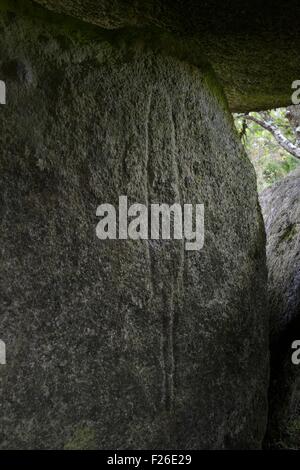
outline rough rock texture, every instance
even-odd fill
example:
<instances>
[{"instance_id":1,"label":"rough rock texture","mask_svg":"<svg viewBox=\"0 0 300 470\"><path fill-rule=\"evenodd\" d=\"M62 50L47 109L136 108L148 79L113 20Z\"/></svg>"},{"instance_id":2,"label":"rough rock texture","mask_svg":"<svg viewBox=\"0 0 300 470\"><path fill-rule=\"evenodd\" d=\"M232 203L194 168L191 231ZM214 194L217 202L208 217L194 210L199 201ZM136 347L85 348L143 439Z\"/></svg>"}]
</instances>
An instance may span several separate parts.
<instances>
[{"instance_id":1,"label":"rough rock texture","mask_svg":"<svg viewBox=\"0 0 300 470\"><path fill-rule=\"evenodd\" d=\"M55 19L21 15L2 9L0 16L0 72L7 85L7 105L0 108L0 178L1 198L0 323L1 339L7 343L7 365L0 367L1 416L1 448L171 448L192 449L253 448L260 447L266 425L268 366L268 331L265 295L264 231L256 193L255 175L238 139L224 98L209 69L196 67L131 37L99 33L91 39L90 33ZM205 203L205 247L202 251L186 252L181 241L160 242L100 240L96 238L96 207L107 201L117 206L119 195L128 195L130 202Z\"/></svg>"},{"instance_id":2,"label":"rough rock texture","mask_svg":"<svg viewBox=\"0 0 300 470\"><path fill-rule=\"evenodd\" d=\"M291 359L293 351L291 347L293 341L300 339L300 203L300 170L298 169L286 178L263 192L260 197L267 233L267 261L269 272L269 289L271 317L271 372L269 426L267 441L268 445L280 447L300 447L300 379L299 366L293 365Z\"/></svg>"},{"instance_id":3,"label":"rough rock texture","mask_svg":"<svg viewBox=\"0 0 300 470\"><path fill-rule=\"evenodd\" d=\"M268 109L291 104L291 83L299 78L300 60L299 54L300 46L300 31L299 27L300 5L298 0L277 1L273 0L252 0L248 2L239 0L222 1L218 0L58 0L35 0L41 4L52 9L72 15L102 27L112 29L128 27L132 29L149 27L171 32L175 35L193 40L192 50L196 53L204 54L213 66L224 87L232 110L240 111Z\"/></svg>"}]
</instances>

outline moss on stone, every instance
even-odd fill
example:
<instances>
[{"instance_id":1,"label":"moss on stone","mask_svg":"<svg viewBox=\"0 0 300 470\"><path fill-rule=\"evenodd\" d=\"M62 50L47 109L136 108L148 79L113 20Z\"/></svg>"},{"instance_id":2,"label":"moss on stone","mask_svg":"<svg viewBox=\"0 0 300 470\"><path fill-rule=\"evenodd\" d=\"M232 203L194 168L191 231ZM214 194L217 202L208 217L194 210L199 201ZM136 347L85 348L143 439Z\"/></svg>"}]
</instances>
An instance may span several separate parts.
<instances>
[{"instance_id":1,"label":"moss on stone","mask_svg":"<svg viewBox=\"0 0 300 470\"><path fill-rule=\"evenodd\" d=\"M79 428L75 431L73 436L64 446L64 450L96 450L96 443L95 430L89 426L85 426Z\"/></svg>"}]
</instances>

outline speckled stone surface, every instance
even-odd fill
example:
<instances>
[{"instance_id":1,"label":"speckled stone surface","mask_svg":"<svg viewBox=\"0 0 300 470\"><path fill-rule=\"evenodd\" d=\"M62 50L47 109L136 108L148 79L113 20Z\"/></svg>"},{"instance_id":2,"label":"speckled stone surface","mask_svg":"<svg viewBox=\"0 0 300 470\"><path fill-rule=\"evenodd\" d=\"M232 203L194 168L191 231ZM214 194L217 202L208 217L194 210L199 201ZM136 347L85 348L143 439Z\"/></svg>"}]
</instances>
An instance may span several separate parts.
<instances>
[{"instance_id":1,"label":"speckled stone surface","mask_svg":"<svg viewBox=\"0 0 300 470\"><path fill-rule=\"evenodd\" d=\"M269 272L270 321L271 333L271 370L269 427L267 437L267 444L273 447L281 447L300 448L300 381L299 366L293 364L291 360L293 351L291 347L293 342L300 339L300 254L299 250L300 232L300 171L296 170L285 178L262 192L260 199L266 226L267 238L267 261Z\"/></svg>"},{"instance_id":2,"label":"speckled stone surface","mask_svg":"<svg viewBox=\"0 0 300 470\"><path fill-rule=\"evenodd\" d=\"M100 35L92 39L60 21L52 21L2 9L0 13L0 72L7 85L7 105L0 107L0 195L1 199L0 322L1 339L7 344L7 366L0 366L0 444L2 449L85 448L215 449L260 447L266 425L268 366L268 316L266 306L266 271L264 259L264 232L257 200L254 171L242 149L221 91L208 68L196 67L170 54L164 54L139 40ZM106 201L117 206L119 195L127 195L130 202L201 203L205 204L205 247L200 251L186 252L181 241L160 242L99 240L96 236L96 207Z\"/></svg>"}]
</instances>

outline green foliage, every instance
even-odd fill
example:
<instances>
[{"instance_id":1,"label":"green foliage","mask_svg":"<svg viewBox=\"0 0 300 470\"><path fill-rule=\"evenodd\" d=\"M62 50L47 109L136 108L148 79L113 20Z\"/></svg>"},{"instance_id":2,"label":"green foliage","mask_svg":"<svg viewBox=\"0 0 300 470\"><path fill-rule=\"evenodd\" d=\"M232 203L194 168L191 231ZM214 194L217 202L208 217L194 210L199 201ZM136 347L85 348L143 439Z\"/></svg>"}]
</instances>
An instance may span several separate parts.
<instances>
[{"instance_id":1,"label":"green foliage","mask_svg":"<svg viewBox=\"0 0 300 470\"><path fill-rule=\"evenodd\" d=\"M266 187L283 178L290 172L294 170L300 163L297 159L284 150L276 141L270 132L264 129L260 125L248 120L244 121L236 115L234 115L235 124L240 135L249 157L253 164L256 171L258 190L261 191ZM289 122L285 116L286 112L286 108L281 108L270 111L270 113L275 124L278 126L285 137L294 142L295 138L294 134ZM258 113L250 113L260 119L263 119Z\"/></svg>"}]
</instances>

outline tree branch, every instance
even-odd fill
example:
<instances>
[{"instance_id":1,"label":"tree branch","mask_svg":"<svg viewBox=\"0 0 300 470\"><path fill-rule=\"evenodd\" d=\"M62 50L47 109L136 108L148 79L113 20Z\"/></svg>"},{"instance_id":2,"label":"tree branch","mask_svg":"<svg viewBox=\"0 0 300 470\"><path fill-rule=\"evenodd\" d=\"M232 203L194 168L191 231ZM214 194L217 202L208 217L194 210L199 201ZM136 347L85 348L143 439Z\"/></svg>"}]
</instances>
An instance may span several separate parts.
<instances>
[{"instance_id":1,"label":"tree branch","mask_svg":"<svg viewBox=\"0 0 300 470\"><path fill-rule=\"evenodd\" d=\"M270 132L279 144L284 149L293 156L298 159L300 159L300 147L298 147L283 135L279 128L270 120L270 115L265 117L269 120L264 121L257 118L248 114L244 114L237 117L241 118L251 120L265 129Z\"/></svg>"}]
</instances>

